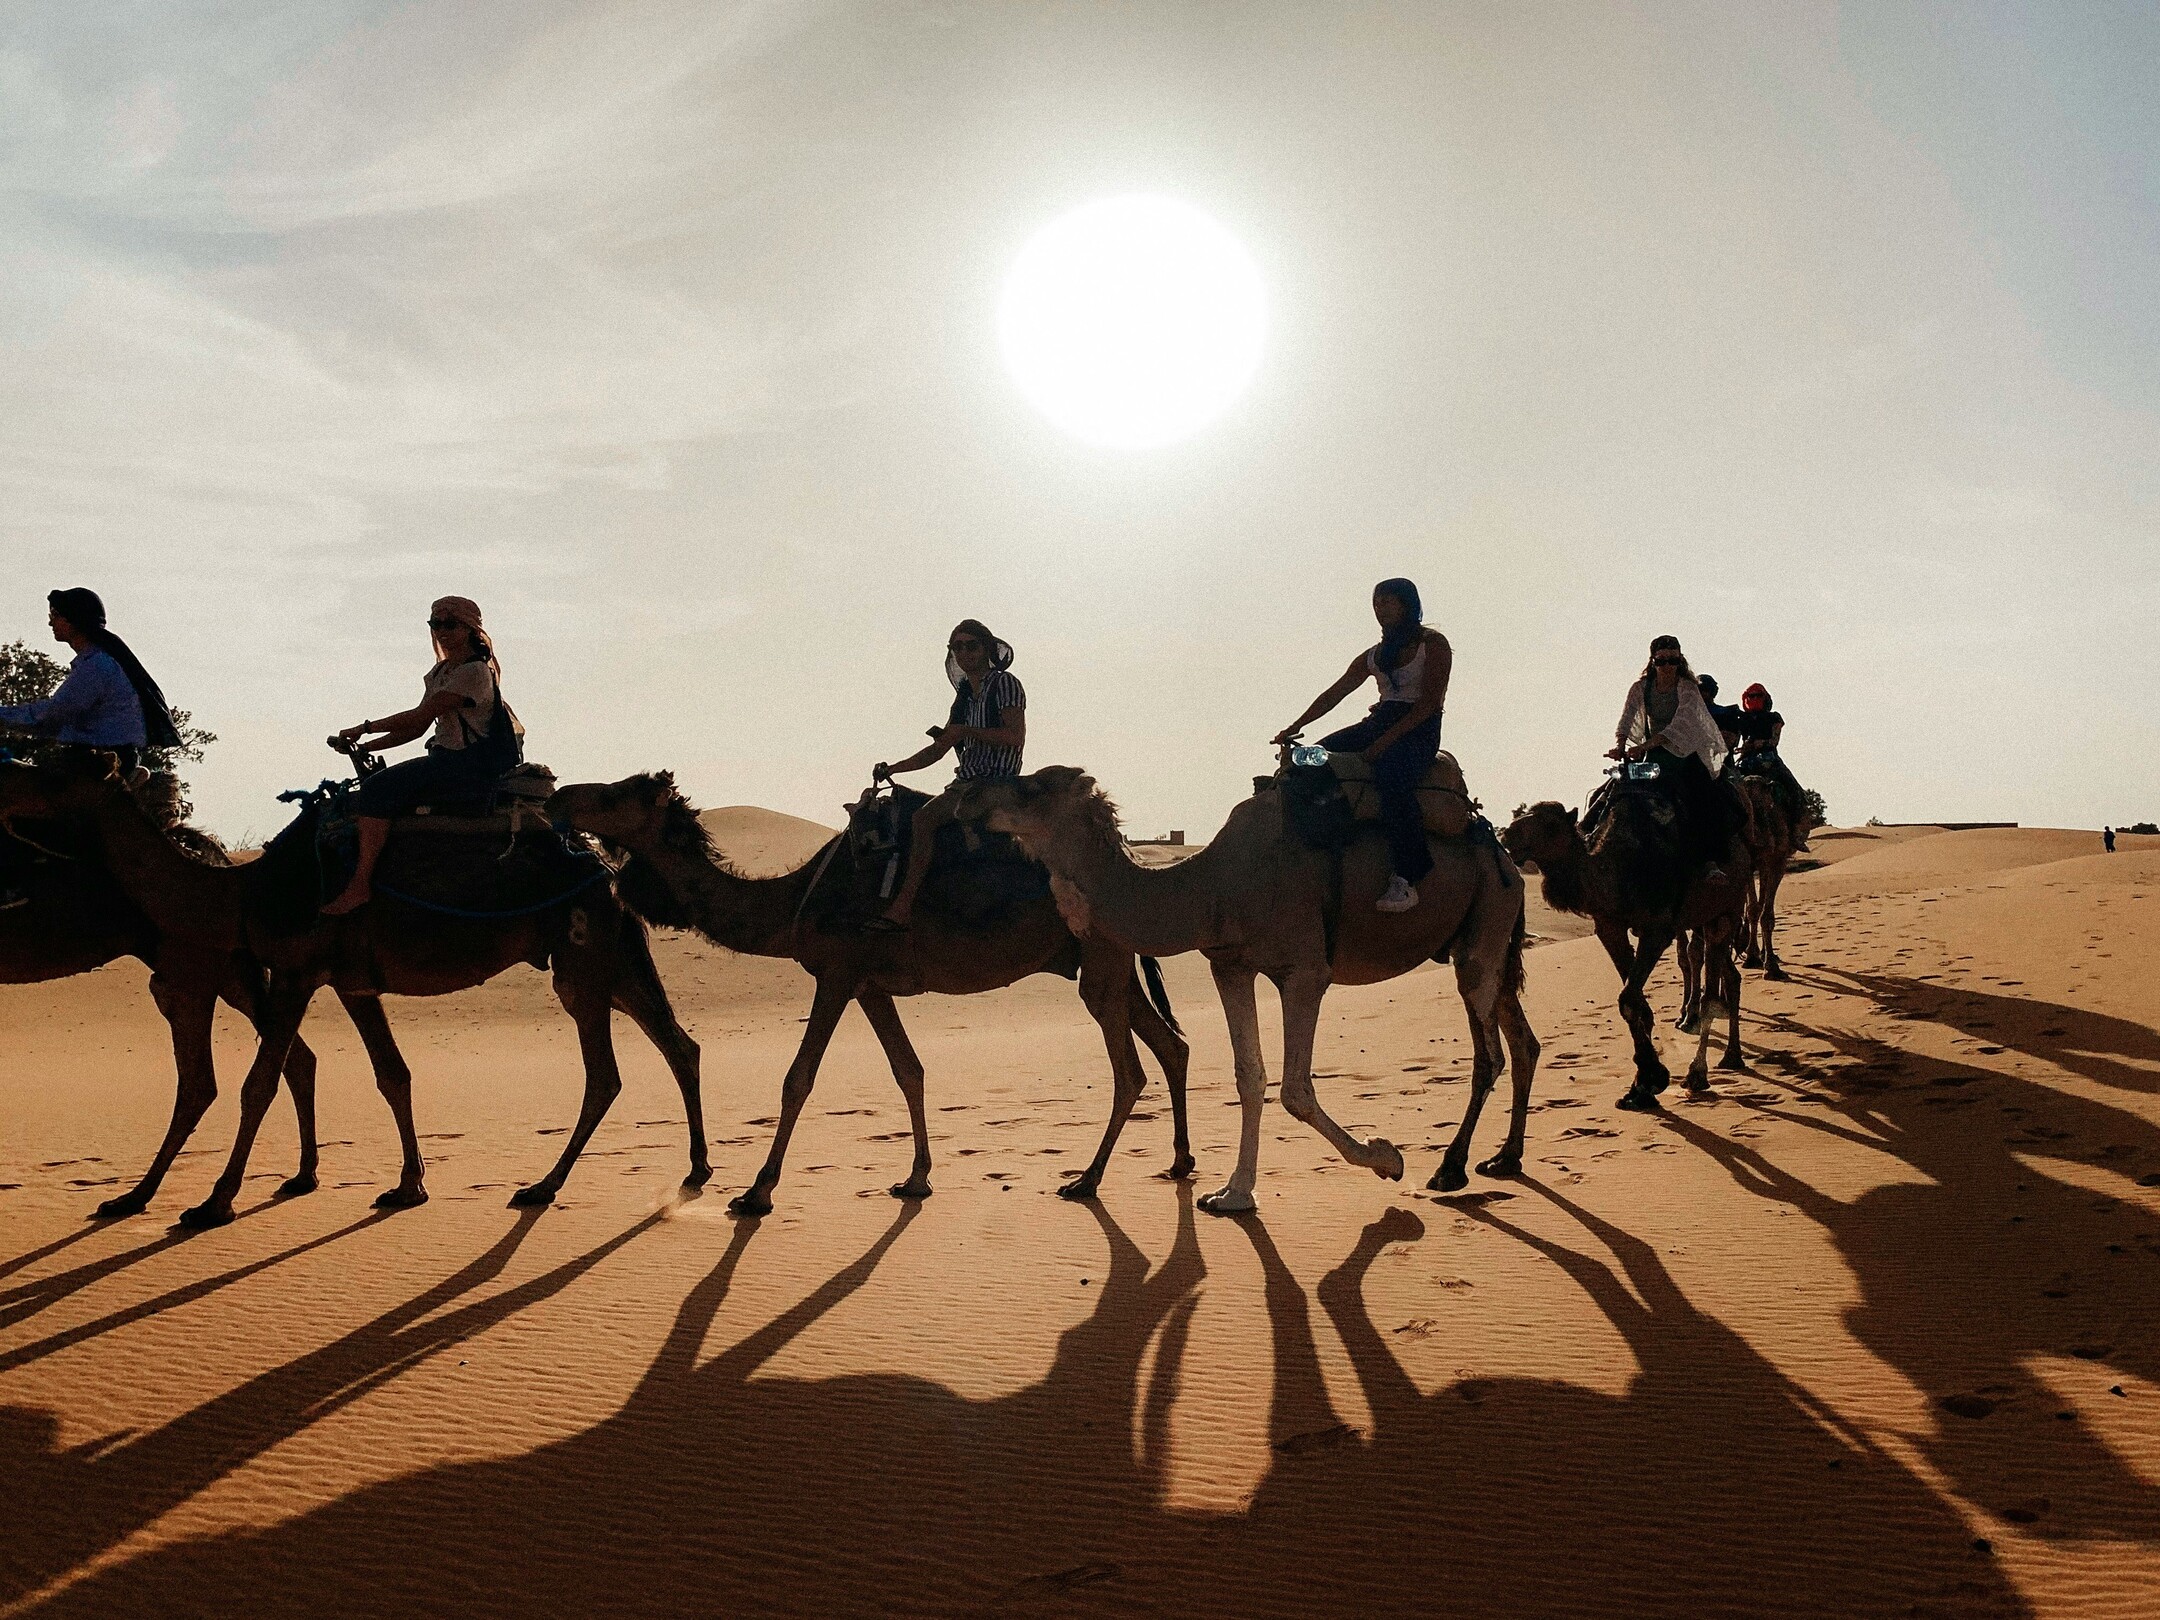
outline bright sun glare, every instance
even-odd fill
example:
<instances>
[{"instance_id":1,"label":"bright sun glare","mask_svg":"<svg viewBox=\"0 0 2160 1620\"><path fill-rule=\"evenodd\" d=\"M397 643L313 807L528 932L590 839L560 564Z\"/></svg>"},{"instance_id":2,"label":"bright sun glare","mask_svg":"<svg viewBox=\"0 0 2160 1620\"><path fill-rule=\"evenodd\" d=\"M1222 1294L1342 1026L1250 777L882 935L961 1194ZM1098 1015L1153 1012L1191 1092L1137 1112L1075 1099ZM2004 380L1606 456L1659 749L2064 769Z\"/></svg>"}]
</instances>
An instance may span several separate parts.
<instances>
[{"instance_id":1,"label":"bright sun glare","mask_svg":"<svg viewBox=\"0 0 2160 1620\"><path fill-rule=\"evenodd\" d=\"M1140 450L1184 439L1218 417L1247 386L1260 360L1267 319L1259 272L1240 244L1216 222L1192 206L1166 197L1131 194L1075 208L1043 228L1025 245L1008 274L997 316L1006 364L1023 393L1051 421L1084 442L1111 448Z\"/></svg>"}]
</instances>

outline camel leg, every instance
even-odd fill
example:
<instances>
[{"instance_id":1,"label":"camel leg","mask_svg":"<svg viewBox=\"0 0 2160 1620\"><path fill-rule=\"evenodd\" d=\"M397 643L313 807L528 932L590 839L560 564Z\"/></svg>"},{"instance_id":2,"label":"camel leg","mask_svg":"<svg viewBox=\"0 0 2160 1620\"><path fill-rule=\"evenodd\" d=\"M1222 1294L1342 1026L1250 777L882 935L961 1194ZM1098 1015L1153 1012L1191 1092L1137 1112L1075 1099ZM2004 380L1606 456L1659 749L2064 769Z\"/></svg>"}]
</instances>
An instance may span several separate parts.
<instances>
[{"instance_id":1,"label":"camel leg","mask_svg":"<svg viewBox=\"0 0 2160 1620\"><path fill-rule=\"evenodd\" d=\"M1189 1138L1187 1091L1189 1046L1183 1035L1164 1017L1137 982L1130 992L1129 1010L1132 1032L1147 1046L1163 1070L1173 1115L1174 1159L1165 1174L1171 1180L1184 1180L1191 1175L1196 1165Z\"/></svg>"},{"instance_id":2,"label":"camel leg","mask_svg":"<svg viewBox=\"0 0 2160 1620\"><path fill-rule=\"evenodd\" d=\"M623 913L624 947L612 1004L629 1016L663 1056L678 1086L686 1112L689 1169L681 1185L686 1188L702 1188L711 1178L712 1172L702 1111L700 1048L676 1018L644 940L642 925L628 912Z\"/></svg>"},{"instance_id":3,"label":"camel leg","mask_svg":"<svg viewBox=\"0 0 2160 1620\"><path fill-rule=\"evenodd\" d=\"M1497 1010L1499 1022L1508 1047L1512 1079L1511 1115L1507 1139L1500 1153L1476 1167L1481 1175L1514 1175L1520 1173L1535 1072L1542 1048L1523 1010L1518 993L1511 986L1502 990Z\"/></svg>"},{"instance_id":4,"label":"camel leg","mask_svg":"<svg viewBox=\"0 0 2160 1620\"><path fill-rule=\"evenodd\" d=\"M382 1209L414 1208L428 1200L412 1105L412 1078L410 1068L397 1045L378 997L340 993L338 997L366 1050L378 1090L392 1113L401 1141L401 1170L398 1185L378 1195L373 1206Z\"/></svg>"},{"instance_id":5,"label":"camel leg","mask_svg":"<svg viewBox=\"0 0 2160 1620\"><path fill-rule=\"evenodd\" d=\"M1479 1013L1472 964L1467 962L1457 965L1457 983L1468 1014L1473 1048L1472 1090L1462 1119L1441 1163L1427 1183L1427 1190L1445 1193L1459 1192L1468 1185L1467 1156L1482 1109L1495 1083L1497 1069L1502 1060L1492 1019Z\"/></svg>"},{"instance_id":6,"label":"camel leg","mask_svg":"<svg viewBox=\"0 0 2160 1620\"><path fill-rule=\"evenodd\" d=\"M1783 875L1781 870L1764 874L1760 879L1761 884L1758 921L1761 964L1765 978L1774 981L1784 981L1788 978L1775 949L1775 900Z\"/></svg>"},{"instance_id":7,"label":"camel leg","mask_svg":"<svg viewBox=\"0 0 2160 1620\"><path fill-rule=\"evenodd\" d=\"M1703 943L1700 931L1682 929L1675 938L1675 953L1682 977L1683 997L1677 1026L1684 1033L1695 1034L1702 1018L1703 976Z\"/></svg>"},{"instance_id":8,"label":"camel leg","mask_svg":"<svg viewBox=\"0 0 2160 1620\"><path fill-rule=\"evenodd\" d=\"M885 992L865 989L855 998L876 1033L909 1112L915 1155L909 1177L887 1189L893 1197L907 1199L923 1199L932 1195L930 1181L931 1161L925 1108L924 1067L909 1039L892 997Z\"/></svg>"},{"instance_id":9,"label":"camel leg","mask_svg":"<svg viewBox=\"0 0 2160 1620\"><path fill-rule=\"evenodd\" d=\"M1654 927L1641 931L1633 948L1631 965L1623 969L1624 981L1618 1008L1633 1037L1636 1078L1630 1089L1616 1105L1630 1111L1652 1111L1656 1108L1655 1097L1669 1085L1670 1075L1658 1053L1655 1041L1655 1018L1643 989L1672 938L1670 928ZM1606 947L1617 963L1624 959L1608 939ZM1616 925L1612 925L1625 946L1625 932ZM1600 939L1605 939L1606 927L1600 925Z\"/></svg>"},{"instance_id":10,"label":"camel leg","mask_svg":"<svg viewBox=\"0 0 2160 1620\"><path fill-rule=\"evenodd\" d=\"M1146 1082L1146 1073L1139 1060L1131 1032L1131 1006L1137 986L1133 961L1124 951L1088 950L1083 958L1080 983L1082 998L1100 1028L1111 1067L1113 1094L1109 1118L1095 1156L1086 1169L1056 1190L1068 1200L1094 1199L1109 1160L1128 1117Z\"/></svg>"},{"instance_id":11,"label":"camel leg","mask_svg":"<svg viewBox=\"0 0 2160 1620\"><path fill-rule=\"evenodd\" d=\"M299 1143L299 1161L294 1174L278 1187L272 1196L280 1200L313 1193L318 1187L319 1148L316 1124L316 1098L317 1058L304 1039L296 1034L288 1050L283 1072L293 1106Z\"/></svg>"},{"instance_id":12,"label":"camel leg","mask_svg":"<svg viewBox=\"0 0 2160 1620\"><path fill-rule=\"evenodd\" d=\"M556 1163L541 1180L514 1192L509 1202L512 1207L532 1207L550 1204L560 1191L574 1165L623 1088L612 1040L613 989L592 970L598 964L592 955L558 956L554 982L557 997L577 1027L586 1083L579 1116Z\"/></svg>"},{"instance_id":13,"label":"camel leg","mask_svg":"<svg viewBox=\"0 0 2160 1620\"><path fill-rule=\"evenodd\" d=\"M178 1224L195 1230L228 1224L233 1218L233 1201L243 1180L254 1140L278 1089L279 1075L313 993L313 986L302 983L282 983L273 975L264 1003L258 1051L244 1080L240 1097L241 1116L227 1165L204 1202L182 1212Z\"/></svg>"},{"instance_id":14,"label":"camel leg","mask_svg":"<svg viewBox=\"0 0 2160 1620\"><path fill-rule=\"evenodd\" d=\"M1761 930L1766 904L1766 879L1759 870L1751 874L1744 909L1742 931L1743 946L1742 965L1750 969L1763 969L1764 954Z\"/></svg>"},{"instance_id":15,"label":"camel leg","mask_svg":"<svg viewBox=\"0 0 2160 1620\"><path fill-rule=\"evenodd\" d=\"M1282 1101L1290 1115L1313 1127L1348 1162L1371 1170L1383 1179L1400 1181L1404 1170L1403 1156L1393 1143L1379 1136L1361 1142L1331 1118L1320 1104L1311 1074L1311 1060L1317 1020L1328 982L1325 972L1303 970L1291 972L1281 986L1284 1038Z\"/></svg>"},{"instance_id":16,"label":"camel leg","mask_svg":"<svg viewBox=\"0 0 2160 1620\"><path fill-rule=\"evenodd\" d=\"M150 982L151 996L168 1023L175 1063L176 1089L172 1115L165 1135L147 1172L130 1192L101 1202L92 1214L95 1220L137 1215L146 1208L188 1138L216 1097L211 1037L215 997L199 987L178 985L155 972Z\"/></svg>"},{"instance_id":17,"label":"camel leg","mask_svg":"<svg viewBox=\"0 0 2160 1620\"><path fill-rule=\"evenodd\" d=\"M1232 1045L1241 1116L1240 1144L1236 1168L1225 1187L1197 1199L1200 1209L1213 1214L1226 1215L1250 1212L1256 1207L1254 1193L1267 1077L1259 1033L1254 978L1252 971L1215 965L1212 969Z\"/></svg>"},{"instance_id":18,"label":"camel leg","mask_svg":"<svg viewBox=\"0 0 2160 1620\"><path fill-rule=\"evenodd\" d=\"M1740 1006L1743 984L1740 968L1728 949L1723 958L1728 1027L1727 1047L1719 1063L1720 1069L1744 1071L1746 1066L1740 1039Z\"/></svg>"},{"instance_id":19,"label":"camel leg","mask_svg":"<svg viewBox=\"0 0 2160 1620\"><path fill-rule=\"evenodd\" d=\"M770 1193L778 1181L785 1152L797 1120L813 1088L818 1069L836 1025L857 990L852 982L828 978L818 979L813 1005L798 1052L783 1082L781 1112L767 1160L750 1188L730 1201L729 1211L740 1216L761 1216L772 1212Z\"/></svg>"}]
</instances>

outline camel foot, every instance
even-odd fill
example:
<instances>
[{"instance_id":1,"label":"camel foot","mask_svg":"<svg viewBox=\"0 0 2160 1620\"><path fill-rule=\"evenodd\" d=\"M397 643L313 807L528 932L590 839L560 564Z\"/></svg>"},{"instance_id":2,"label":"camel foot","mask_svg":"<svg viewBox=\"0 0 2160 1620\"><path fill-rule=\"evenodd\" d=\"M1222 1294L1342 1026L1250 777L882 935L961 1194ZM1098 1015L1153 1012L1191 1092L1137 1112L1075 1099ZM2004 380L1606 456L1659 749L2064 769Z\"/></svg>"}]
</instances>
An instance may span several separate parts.
<instances>
[{"instance_id":1,"label":"camel foot","mask_svg":"<svg viewBox=\"0 0 2160 1620\"><path fill-rule=\"evenodd\" d=\"M1684 1014L1677 1023L1677 1028L1681 1034L1694 1035L1699 1033L1701 1025L1701 1014L1697 1011L1689 1011Z\"/></svg>"},{"instance_id":2,"label":"camel foot","mask_svg":"<svg viewBox=\"0 0 2160 1620\"><path fill-rule=\"evenodd\" d=\"M1100 1176L1083 1174L1064 1183L1055 1189L1057 1196L1072 1202L1093 1202L1098 1196Z\"/></svg>"},{"instance_id":3,"label":"camel foot","mask_svg":"<svg viewBox=\"0 0 2160 1620\"><path fill-rule=\"evenodd\" d=\"M1735 1045L1726 1052L1717 1066L1721 1071L1747 1072L1745 1057L1739 1046Z\"/></svg>"},{"instance_id":4,"label":"camel foot","mask_svg":"<svg viewBox=\"0 0 2160 1620\"><path fill-rule=\"evenodd\" d=\"M1768 966L1763 969L1764 976L1767 980L1775 982L1789 982L1789 976L1778 961L1772 959Z\"/></svg>"},{"instance_id":5,"label":"camel foot","mask_svg":"<svg viewBox=\"0 0 2160 1620\"><path fill-rule=\"evenodd\" d=\"M387 1190L377 1196L373 1201L372 1207L383 1210L396 1210L416 1207L429 1201L429 1195L424 1186L408 1187L401 1185ZM542 1202L552 1201L550 1197Z\"/></svg>"},{"instance_id":6,"label":"camel foot","mask_svg":"<svg viewBox=\"0 0 2160 1620\"><path fill-rule=\"evenodd\" d=\"M684 1189L689 1190L701 1188L708 1184L713 1174L712 1167L708 1164L694 1165L680 1185Z\"/></svg>"},{"instance_id":7,"label":"camel foot","mask_svg":"<svg viewBox=\"0 0 2160 1620\"><path fill-rule=\"evenodd\" d=\"M94 1220L104 1220L128 1217L140 1214L147 1208L150 1201L149 1195L137 1192L132 1192L105 1201L96 1206L90 1218Z\"/></svg>"},{"instance_id":8,"label":"camel foot","mask_svg":"<svg viewBox=\"0 0 2160 1620\"><path fill-rule=\"evenodd\" d=\"M754 1186L730 1200L727 1207L730 1214L742 1218L758 1218L771 1214L773 1207L768 1191L763 1186Z\"/></svg>"},{"instance_id":9,"label":"camel foot","mask_svg":"<svg viewBox=\"0 0 2160 1620\"><path fill-rule=\"evenodd\" d=\"M1217 1191L1201 1195L1196 1201L1200 1209L1213 1215L1226 1216L1253 1212L1256 1208L1256 1202L1251 1192L1238 1190L1227 1186Z\"/></svg>"},{"instance_id":10,"label":"camel foot","mask_svg":"<svg viewBox=\"0 0 2160 1620\"><path fill-rule=\"evenodd\" d=\"M1445 1159L1427 1183L1427 1190L1443 1193L1451 1193L1463 1190L1468 1184L1468 1177L1461 1165L1452 1159Z\"/></svg>"},{"instance_id":11,"label":"camel foot","mask_svg":"<svg viewBox=\"0 0 2160 1620\"><path fill-rule=\"evenodd\" d=\"M932 1195L932 1188L926 1175L919 1177L912 1176L900 1183L894 1184L888 1189L890 1195L896 1198L910 1200L926 1199Z\"/></svg>"},{"instance_id":12,"label":"camel foot","mask_svg":"<svg viewBox=\"0 0 2160 1620\"><path fill-rule=\"evenodd\" d=\"M1656 1099L1663 1086L1651 1089L1639 1082L1618 1100L1615 1106L1621 1110L1646 1113L1658 1111L1660 1106Z\"/></svg>"},{"instance_id":13,"label":"camel foot","mask_svg":"<svg viewBox=\"0 0 2160 1620\"><path fill-rule=\"evenodd\" d=\"M280 1185L272 1194L273 1200L283 1200L307 1195L317 1190L319 1185L316 1173L312 1171L304 1171L295 1174Z\"/></svg>"},{"instance_id":14,"label":"camel foot","mask_svg":"<svg viewBox=\"0 0 2160 1620\"><path fill-rule=\"evenodd\" d=\"M235 1217L230 1203L213 1199L182 1211L175 1222L179 1227L190 1230L208 1230L231 1223Z\"/></svg>"},{"instance_id":15,"label":"camel foot","mask_svg":"<svg viewBox=\"0 0 2160 1620\"><path fill-rule=\"evenodd\" d=\"M1165 1179L1180 1181L1190 1178L1196 1169L1196 1159L1190 1152L1181 1150L1177 1154L1172 1164L1163 1174Z\"/></svg>"},{"instance_id":16,"label":"camel foot","mask_svg":"<svg viewBox=\"0 0 2160 1620\"><path fill-rule=\"evenodd\" d=\"M1703 1096L1712 1093L1707 1074L1707 1067L1690 1069L1685 1076L1685 1090L1692 1096Z\"/></svg>"},{"instance_id":17,"label":"camel foot","mask_svg":"<svg viewBox=\"0 0 2160 1620\"><path fill-rule=\"evenodd\" d=\"M1399 1182L1403 1179L1405 1168L1403 1155L1395 1145L1383 1138L1374 1137L1366 1145L1367 1153L1372 1155L1374 1160L1370 1167L1382 1179Z\"/></svg>"},{"instance_id":18,"label":"camel foot","mask_svg":"<svg viewBox=\"0 0 2160 1620\"><path fill-rule=\"evenodd\" d=\"M1742 966L1750 970L1761 970L1765 967L1760 952L1751 950L1743 955Z\"/></svg>"},{"instance_id":19,"label":"camel foot","mask_svg":"<svg viewBox=\"0 0 2160 1620\"><path fill-rule=\"evenodd\" d=\"M544 1207L551 1205L556 1196L557 1188L543 1182L519 1189L513 1193L508 1201L508 1208Z\"/></svg>"},{"instance_id":20,"label":"camel foot","mask_svg":"<svg viewBox=\"0 0 2160 1620\"><path fill-rule=\"evenodd\" d=\"M1476 1166L1478 1175L1493 1178L1511 1178L1519 1176L1522 1171L1522 1157L1519 1150L1504 1149Z\"/></svg>"}]
</instances>

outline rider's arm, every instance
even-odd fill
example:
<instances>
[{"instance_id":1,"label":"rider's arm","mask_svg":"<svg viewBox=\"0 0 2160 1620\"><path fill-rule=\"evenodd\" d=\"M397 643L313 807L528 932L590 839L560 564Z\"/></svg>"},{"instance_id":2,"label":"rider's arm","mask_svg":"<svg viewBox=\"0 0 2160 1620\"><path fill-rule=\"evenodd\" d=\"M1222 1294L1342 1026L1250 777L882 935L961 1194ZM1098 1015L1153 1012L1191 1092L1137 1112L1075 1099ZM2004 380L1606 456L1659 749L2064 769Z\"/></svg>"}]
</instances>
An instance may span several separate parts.
<instances>
[{"instance_id":1,"label":"rider's arm","mask_svg":"<svg viewBox=\"0 0 2160 1620\"><path fill-rule=\"evenodd\" d=\"M1315 720L1331 711L1366 678L1365 655L1361 653L1351 661L1343 676L1313 701L1299 718L1273 739L1278 744L1287 742Z\"/></svg>"},{"instance_id":2,"label":"rider's arm","mask_svg":"<svg viewBox=\"0 0 2160 1620\"><path fill-rule=\"evenodd\" d=\"M369 738L368 748L375 750L397 747L415 740L425 733L441 716L473 704L470 698L453 692L439 691L429 694L414 708L378 720L364 721L356 726L346 728L338 734L349 742Z\"/></svg>"},{"instance_id":3,"label":"rider's arm","mask_svg":"<svg viewBox=\"0 0 2160 1620\"><path fill-rule=\"evenodd\" d=\"M116 663L107 662L102 669L95 660L73 665L50 697L0 709L0 724L50 731L70 721L89 718L108 694L108 682L100 678L108 673L125 686L127 680Z\"/></svg>"},{"instance_id":4,"label":"rider's arm","mask_svg":"<svg viewBox=\"0 0 2160 1620\"><path fill-rule=\"evenodd\" d=\"M912 772L934 763L950 752L953 745L947 738L952 728L941 729L935 740L915 754L897 762L877 764L874 774L885 777Z\"/></svg>"},{"instance_id":5,"label":"rider's arm","mask_svg":"<svg viewBox=\"0 0 2160 1620\"><path fill-rule=\"evenodd\" d=\"M1429 629L1426 633L1427 657L1426 673L1420 698L1407 715L1386 731L1362 752L1369 761L1375 761L1404 736L1443 711L1452 667L1452 649L1444 636Z\"/></svg>"},{"instance_id":6,"label":"rider's arm","mask_svg":"<svg viewBox=\"0 0 2160 1620\"><path fill-rule=\"evenodd\" d=\"M1018 707L1000 711L1000 726L993 728L954 725L945 727L941 735L950 746L968 742L1001 747L1024 748L1026 708Z\"/></svg>"}]
</instances>

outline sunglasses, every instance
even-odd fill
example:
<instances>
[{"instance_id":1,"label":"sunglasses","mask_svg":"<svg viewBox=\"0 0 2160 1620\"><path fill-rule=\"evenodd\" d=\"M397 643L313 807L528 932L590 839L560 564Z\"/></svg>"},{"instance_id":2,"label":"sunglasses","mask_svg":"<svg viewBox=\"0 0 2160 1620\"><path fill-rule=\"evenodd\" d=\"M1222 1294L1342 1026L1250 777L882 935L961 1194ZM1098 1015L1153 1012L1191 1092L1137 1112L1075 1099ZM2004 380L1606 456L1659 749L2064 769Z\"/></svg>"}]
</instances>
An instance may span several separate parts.
<instances>
[{"instance_id":1,"label":"sunglasses","mask_svg":"<svg viewBox=\"0 0 2160 1620\"><path fill-rule=\"evenodd\" d=\"M427 620L427 627L435 631L441 631L456 628L470 628L461 620L453 618L432 617Z\"/></svg>"},{"instance_id":2,"label":"sunglasses","mask_svg":"<svg viewBox=\"0 0 2160 1620\"><path fill-rule=\"evenodd\" d=\"M1684 663L1684 659L1676 656L1659 656L1652 661L1656 667L1677 667Z\"/></svg>"},{"instance_id":3,"label":"sunglasses","mask_svg":"<svg viewBox=\"0 0 2160 1620\"><path fill-rule=\"evenodd\" d=\"M982 643L974 638L958 638L948 643L948 650L954 652L968 650L981 649Z\"/></svg>"}]
</instances>

